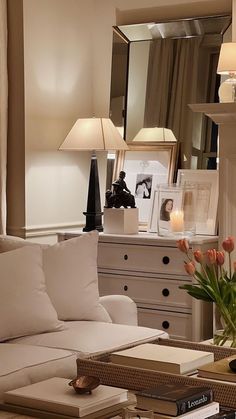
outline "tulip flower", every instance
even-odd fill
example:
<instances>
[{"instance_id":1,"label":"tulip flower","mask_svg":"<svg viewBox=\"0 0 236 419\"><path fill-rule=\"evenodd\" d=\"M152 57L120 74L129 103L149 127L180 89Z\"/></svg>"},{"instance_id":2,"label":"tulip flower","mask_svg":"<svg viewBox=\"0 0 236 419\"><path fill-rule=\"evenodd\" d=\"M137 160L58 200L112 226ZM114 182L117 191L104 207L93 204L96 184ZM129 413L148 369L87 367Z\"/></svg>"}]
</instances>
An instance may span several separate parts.
<instances>
[{"instance_id":1,"label":"tulip flower","mask_svg":"<svg viewBox=\"0 0 236 419\"><path fill-rule=\"evenodd\" d=\"M231 236L227 237L222 243L222 246L223 248L226 252L231 253L234 249L234 238Z\"/></svg>"},{"instance_id":2,"label":"tulip flower","mask_svg":"<svg viewBox=\"0 0 236 419\"><path fill-rule=\"evenodd\" d=\"M225 260L225 256L223 251L217 251L216 254L216 261L218 266L222 266L223 265Z\"/></svg>"},{"instance_id":3,"label":"tulip flower","mask_svg":"<svg viewBox=\"0 0 236 419\"><path fill-rule=\"evenodd\" d=\"M189 275L193 276L196 270L195 265L193 261L186 263L185 261L184 267L186 271Z\"/></svg>"},{"instance_id":4,"label":"tulip flower","mask_svg":"<svg viewBox=\"0 0 236 419\"><path fill-rule=\"evenodd\" d=\"M177 241L177 246L180 251L187 254L189 249L189 244L188 240L184 238L185 239L181 239Z\"/></svg>"},{"instance_id":5,"label":"tulip flower","mask_svg":"<svg viewBox=\"0 0 236 419\"><path fill-rule=\"evenodd\" d=\"M209 263L210 264L215 264L217 259L217 253L216 249L209 249L208 251L207 249L206 256Z\"/></svg>"},{"instance_id":6,"label":"tulip flower","mask_svg":"<svg viewBox=\"0 0 236 419\"><path fill-rule=\"evenodd\" d=\"M188 241L185 239L179 240L177 244L179 250L185 254L184 268L187 274L194 278L194 281L188 281L188 283L180 286L180 289L185 289L190 296L199 300L210 301L214 303L220 315L224 329L221 334L216 334L213 338L214 344L223 346L226 342L230 342L231 348L236 348L236 293L236 258L233 262L232 252L234 249L234 237L227 237L222 244L224 251L218 251L215 249L210 249L203 253L201 250L195 250L189 249ZM225 258L227 262L227 270L224 268Z\"/></svg>"},{"instance_id":7,"label":"tulip flower","mask_svg":"<svg viewBox=\"0 0 236 419\"><path fill-rule=\"evenodd\" d=\"M203 253L199 250L197 250L193 252L194 257L197 262L199 263L203 262L204 257Z\"/></svg>"}]
</instances>

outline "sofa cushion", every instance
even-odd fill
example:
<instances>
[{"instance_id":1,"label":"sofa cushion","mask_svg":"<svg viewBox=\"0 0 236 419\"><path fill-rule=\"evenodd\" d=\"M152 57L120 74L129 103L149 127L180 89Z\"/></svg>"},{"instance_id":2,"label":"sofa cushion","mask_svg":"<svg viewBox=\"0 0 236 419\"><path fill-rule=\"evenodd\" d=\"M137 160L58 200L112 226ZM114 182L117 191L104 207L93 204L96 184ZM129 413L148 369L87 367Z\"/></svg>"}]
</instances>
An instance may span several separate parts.
<instances>
[{"instance_id":1,"label":"sofa cushion","mask_svg":"<svg viewBox=\"0 0 236 419\"><path fill-rule=\"evenodd\" d=\"M43 334L16 339L12 342L34 345L65 349L77 352L79 357L85 357L91 355L97 355L103 353L125 348L130 346L147 342L157 339L159 337L167 338L168 336L165 332L158 330L144 327L97 322L79 321L72 322L66 322L67 326L66 330L54 333Z\"/></svg>"},{"instance_id":2,"label":"sofa cushion","mask_svg":"<svg viewBox=\"0 0 236 419\"><path fill-rule=\"evenodd\" d=\"M42 267L42 249L38 246L28 246L23 248L0 254L0 268L1 272L0 279L0 294L1 298L0 311L0 342L11 338L44 332L60 330L64 327L64 323L58 320L57 314L46 292L45 279Z\"/></svg>"},{"instance_id":3,"label":"sofa cushion","mask_svg":"<svg viewBox=\"0 0 236 419\"><path fill-rule=\"evenodd\" d=\"M110 316L105 309L99 302L97 267L97 255L98 235L98 231L93 231L82 236L58 243L43 250L43 267L46 279L47 289L48 294L61 320L93 320L105 322L111 322Z\"/></svg>"},{"instance_id":4,"label":"sofa cushion","mask_svg":"<svg viewBox=\"0 0 236 419\"><path fill-rule=\"evenodd\" d=\"M4 392L10 390L53 377L73 378L76 374L76 355L68 351L40 347L28 345L17 345L9 343L1 343L0 348L0 400L2 400L2 396Z\"/></svg>"},{"instance_id":5,"label":"sofa cushion","mask_svg":"<svg viewBox=\"0 0 236 419\"><path fill-rule=\"evenodd\" d=\"M24 246L25 244L28 245L28 243L24 241L25 240L19 237L6 235L0 235L0 253L7 252L7 251L16 250L16 249Z\"/></svg>"}]
</instances>

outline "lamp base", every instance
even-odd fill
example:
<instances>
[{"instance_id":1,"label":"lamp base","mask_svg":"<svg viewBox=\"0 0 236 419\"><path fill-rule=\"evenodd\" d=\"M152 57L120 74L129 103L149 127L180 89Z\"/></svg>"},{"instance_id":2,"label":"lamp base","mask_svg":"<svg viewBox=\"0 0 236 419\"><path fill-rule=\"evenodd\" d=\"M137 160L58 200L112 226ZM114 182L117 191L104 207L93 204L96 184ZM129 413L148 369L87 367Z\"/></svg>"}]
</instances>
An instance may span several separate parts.
<instances>
[{"instance_id":1,"label":"lamp base","mask_svg":"<svg viewBox=\"0 0 236 419\"><path fill-rule=\"evenodd\" d=\"M223 82L220 86L218 91L219 97L221 103L227 103L236 102L236 78L232 77Z\"/></svg>"},{"instance_id":2,"label":"lamp base","mask_svg":"<svg viewBox=\"0 0 236 419\"><path fill-rule=\"evenodd\" d=\"M83 213L86 217L86 224L84 228L83 227L83 231L88 232L94 230L96 230L102 232L103 230L102 222L102 218L103 212L93 213L83 212Z\"/></svg>"}]
</instances>

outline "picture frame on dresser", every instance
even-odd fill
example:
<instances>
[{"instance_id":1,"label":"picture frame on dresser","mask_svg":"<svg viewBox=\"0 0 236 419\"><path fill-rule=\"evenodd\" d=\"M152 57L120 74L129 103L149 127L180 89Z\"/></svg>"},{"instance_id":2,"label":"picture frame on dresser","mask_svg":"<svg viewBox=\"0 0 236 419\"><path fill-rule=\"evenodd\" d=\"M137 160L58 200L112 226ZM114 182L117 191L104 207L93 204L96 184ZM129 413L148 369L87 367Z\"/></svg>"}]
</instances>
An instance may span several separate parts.
<instances>
[{"instance_id":1,"label":"picture frame on dresser","mask_svg":"<svg viewBox=\"0 0 236 419\"><path fill-rule=\"evenodd\" d=\"M170 218L167 219L165 215L165 210L163 214L163 206L168 205L168 202L171 202L171 207L172 207L170 212L175 210L181 208L183 197L183 191L173 188L172 190L164 185L161 188L161 190L157 189L154 191L152 200L151 205L151 210L149 215L148 226L148 233L159 233L159 229L167 233L163 235L167 235L170 230ZM158 225L160 226L158 230Z\"/></svg>"},{"instance_id":2,"label":"picture frame on dresser","mask_svg":"<svg viewBox=\"0 0 236 419\"><path fill-rule=\"evenodd\" d=\"M148 224L154 192L159 184L165 184L169 182L172 182L176 163L177 153L177 144L175 143L161 144L157 142L134 142L130 143L127 143L129 150L125 151L120 151L117 153L114 171L113 179L117 179L121 170L125 171L126 175L126 183L131 192L135 197L136 206L139 208L139 230L147 231Z\"/></svg>"},{"instance_id":3,"label":"picture frame on dresser","mask_svg":"<svg viewBox=\"0 0 236 419\"><path fill-rule=\"evenodd\" d=\"M177 175L177 184L182 185L190 186L195 186L197 190L196 209L195 215L196 225L196 234L203 235L216 235L218 228L218 210L219 188L219 174L218 170L207 170L199 169L197 170L179 169Z\"/></svg>"}]
</instances>

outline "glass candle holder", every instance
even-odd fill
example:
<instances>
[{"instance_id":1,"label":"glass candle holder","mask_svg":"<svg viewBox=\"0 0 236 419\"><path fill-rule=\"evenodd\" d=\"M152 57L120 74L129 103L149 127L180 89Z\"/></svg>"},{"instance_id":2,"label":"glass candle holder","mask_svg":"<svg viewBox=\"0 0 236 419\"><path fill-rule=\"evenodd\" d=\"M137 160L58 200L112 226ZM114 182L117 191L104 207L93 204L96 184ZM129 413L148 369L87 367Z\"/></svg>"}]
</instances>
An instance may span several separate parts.
<instances>
[{"instance_id":1,"label":"glass candle holder","mask_svg":"<svg viewBox=\"0 0 236 419\"><path fill-rule=\"evenodd\" d=\"M133 407L128 407L124 409L124 419L154 419L154 414L152 410L143 410Z\"/></svg>"},{"instance_id":2,"label":"glass candle holder","mask_svg":"<svg viewBox=\"0 0 236 419\"><path fill-rule=\"evenodd\" d=\"M191 236L196 234L196 222L195 217L197 189L191 185L183 185L172 184L170 185L160 185L158 189L158 233L160 236L181 237Z\"/></svg>"}]
</instances>

